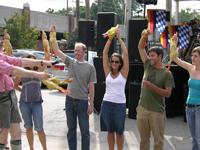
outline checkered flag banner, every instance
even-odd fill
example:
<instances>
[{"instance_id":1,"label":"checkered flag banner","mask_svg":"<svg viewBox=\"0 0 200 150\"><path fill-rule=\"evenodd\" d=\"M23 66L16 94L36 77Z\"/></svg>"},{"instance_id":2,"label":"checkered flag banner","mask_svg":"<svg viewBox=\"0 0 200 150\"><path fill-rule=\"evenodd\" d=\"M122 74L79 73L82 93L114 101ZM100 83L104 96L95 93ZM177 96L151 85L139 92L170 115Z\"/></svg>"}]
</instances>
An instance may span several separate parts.
<instances>
[{"instance_id":1,"label":"checkered flag banner","mask_svg":"<svg viewBox=\"0 0 200 150\"><path fill-rule=\"evenodd\" d=\"M178 29L179 33L178 31L179 35L178 33L179 43L183 49L186 48L189 43L189 35L188 26L186 25L180 25L179 27L178 25Z\"/></svg>"},{"instance_id":2,"label":"checkered flag banner","mask_svg":"<svg viewBox=\"0 0 200 150\"><path fill-rule=\"evenodd\" d=\"M166 11L156 11L156 28L159 34L161 34L165 29L166 14Z\"/></svg>"}]
</instances>

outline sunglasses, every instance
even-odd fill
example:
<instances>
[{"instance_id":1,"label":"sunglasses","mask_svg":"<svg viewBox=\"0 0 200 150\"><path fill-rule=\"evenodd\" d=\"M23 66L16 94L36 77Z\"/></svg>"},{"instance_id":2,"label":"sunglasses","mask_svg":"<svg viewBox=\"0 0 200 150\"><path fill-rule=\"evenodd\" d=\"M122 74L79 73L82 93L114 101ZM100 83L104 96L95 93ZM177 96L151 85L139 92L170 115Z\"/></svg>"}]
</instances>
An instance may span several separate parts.
<instances>
[{"instance_id":1,"label":"sunglasses","mask_svg":"<svg viewBox=\"0 0 200 150\"><path fill-rule=\"evenodd\" d=\"M111 60L111 63L115 63L118 64L119 62L120 61L115 61Z\"/></svg>"}]
</instances>

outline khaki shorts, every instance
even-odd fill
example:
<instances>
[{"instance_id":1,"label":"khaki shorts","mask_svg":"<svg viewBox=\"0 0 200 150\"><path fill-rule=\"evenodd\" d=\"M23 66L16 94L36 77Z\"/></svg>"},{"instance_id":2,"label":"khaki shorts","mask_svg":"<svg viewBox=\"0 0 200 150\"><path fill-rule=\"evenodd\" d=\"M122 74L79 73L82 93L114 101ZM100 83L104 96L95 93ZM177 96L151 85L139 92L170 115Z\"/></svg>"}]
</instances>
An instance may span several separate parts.
<instances>
[{"instance_id":1,"label":"khaki shorts","mask_svg":"<svg viewBox=\"0 0 200 150\"><path fill-rule=\"evenodd\" d=\"M10 128L10 123L19 123L21 122L21 118L18 107L18 102L17 97L14 90L12 91L8 91L9 95L8 99L1 101L0 102L0 128L1 128L0 130L4 128ZM4 93L0 93L0 97L4 96L6 95L5 91Z\"/></svg>"}]
</instances>

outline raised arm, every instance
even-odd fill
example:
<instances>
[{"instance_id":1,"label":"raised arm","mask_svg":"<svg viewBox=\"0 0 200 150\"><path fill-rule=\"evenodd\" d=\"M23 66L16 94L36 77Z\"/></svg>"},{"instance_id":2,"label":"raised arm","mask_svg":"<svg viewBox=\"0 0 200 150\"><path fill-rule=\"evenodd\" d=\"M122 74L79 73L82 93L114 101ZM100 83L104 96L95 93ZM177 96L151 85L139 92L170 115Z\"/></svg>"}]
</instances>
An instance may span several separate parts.
<instances>
[{"instance_id":1,"label":"raised arm","mask_svg":"<svg viewBox=\"0 0 200 150\"><path fill-rule=\"evenodd\" d=\"M42 72L38 72L24 69L20 67L17 67L15 66L12 71L11 74L11 75L19 77L30 77L37 78L41 80L46 80L48 75L49 76L51 77L51 75L47 73Z\"/></svg>"},{"instance_id":2,"label":"raised arm","mask_svg":"<svg viewBox=\"0 0 200 150\"><path fill-rule=\"evenodd\" d=\"M123 53L123 61L124 63L122 69L121 67L121 72L123 76L123 77L127 79L128 74L129 70L129 61L128 52L126 47L124 43L121 38L120 33L118 28L116 28L116 31L117 37L120 43Z\"/></svg>"},{"instance_id":3,"label":"raised arm","mask_svg":"<svg viewBox=\"0 0 200 150\"><path fill-rule=\"evenodd\" d=\"M66 57L64 53L59 49L58 43L56 43L55 50L58 57L62 59L63 63L65 61L65 57Z\"/></svg>"},{"instance_id":4,"label":"raised arm","mask_svg":"<svg viewBox=\"0 0 200 150\"><path fill-rule=\"evenodd\" d=\"M111 69L109 64L108 55L109 50L110 46L111 43L113 38L109 38L107 41L103 51L103 65L105 76L106 78Z\"/></svg>"},{"instance_id":5,"label":"raised arm","mask_svg":"<svg viewBox=\"0 0 200 150\"><path fill-rule=\"evenodd\" d=\"M152 34L151 33L151 30L149 29L147 29L144 34L141 38L138 45L138 49L140 54L141 59L143 62L144 63L148 58L145 48L146 37L147 39L148 35Z\"/></svg>"},{"instance_id":6,"label":"raised arm","mask_svg":"<svg viewBox=\"0 0 200 150\"><path fill-rule=\"evenodd\" d=\"M23 58L21 59L22 63L22 66L27 67L42 66L52 66L52 61L45 61L37 60L33 59Z\"/></svg>"},{"instance_id":7,"label":"raised arm","mask_svg":"<svg viewBox=\"0 0 200 150\"><path fill-rule=\"evenodd\" d=\"M187 62L183 61L182 60L177 57L179 56L174 57L172 58L174 62L175 62L180 66L185 69L189 72L190 72L190 71L194 66L191 64ZM177 44L178 38L176 34L175 33L174 36L172 38L173 41L176 41Z\"/></svg>"}]
</instances>

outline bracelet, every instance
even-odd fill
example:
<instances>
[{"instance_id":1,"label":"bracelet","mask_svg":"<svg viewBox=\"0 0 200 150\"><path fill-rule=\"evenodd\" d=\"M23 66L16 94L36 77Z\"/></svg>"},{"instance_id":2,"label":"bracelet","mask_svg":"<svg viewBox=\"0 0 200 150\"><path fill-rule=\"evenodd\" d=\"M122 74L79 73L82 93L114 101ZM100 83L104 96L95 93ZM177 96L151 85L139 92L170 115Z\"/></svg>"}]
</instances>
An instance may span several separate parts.
<instances>
[{"instance_id":1,"label":"bracelet","mask_svg":"<svg viewBox=\"0 0 200 150\"><path fill-rule=\"evenodd\" d=\"M43 61L41 61L41 66L43 66Z\"/></svg>"},{"instance_id":2,"label":"bracelet","mask_svg":"<svg viewBox=\"0 0 200 150\"><path fill-rule=\"evenodd\" d=\"M108 42L106 43L110 45L112 43Z\"/></svg>"},{"instance_id":3,"label":"bracelet","mask_svg":"<svg viewBox=\"0 0 200 150\"><path fill-rule=\"evenodd\" d=\"M146 38L148 38L148 35L144 35L146 34L142 35Z\"/></svg>"},{"instance_id":4,"label":"bracelet","mask_svg":"<svg viewBox=\"0 0 200 150\"><path fill-rule=\"evenodd\" d=\"M122 38L119 42L119 43L123 42Z\"/></svg>"}]
</instances>

